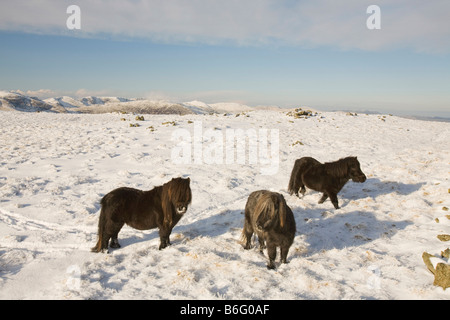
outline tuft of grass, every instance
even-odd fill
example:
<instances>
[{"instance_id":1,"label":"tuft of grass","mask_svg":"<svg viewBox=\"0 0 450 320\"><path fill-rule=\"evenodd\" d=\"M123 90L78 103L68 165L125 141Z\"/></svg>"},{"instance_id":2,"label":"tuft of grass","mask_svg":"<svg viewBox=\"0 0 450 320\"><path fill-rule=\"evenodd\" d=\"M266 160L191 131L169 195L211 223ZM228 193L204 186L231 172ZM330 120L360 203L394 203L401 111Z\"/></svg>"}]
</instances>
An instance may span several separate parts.
<instances>
[{"instance_id":1,"label":"tuft of grass","mask_svg":"<svg viewBox=\"0 0 450 320\"><path fill-rule=\"evenodd\" d=\"M303 147L304 143L298 140L296 141L295 142L291 144L291 146L300 145L302 145Z\"/></svg>"}]
</instances>

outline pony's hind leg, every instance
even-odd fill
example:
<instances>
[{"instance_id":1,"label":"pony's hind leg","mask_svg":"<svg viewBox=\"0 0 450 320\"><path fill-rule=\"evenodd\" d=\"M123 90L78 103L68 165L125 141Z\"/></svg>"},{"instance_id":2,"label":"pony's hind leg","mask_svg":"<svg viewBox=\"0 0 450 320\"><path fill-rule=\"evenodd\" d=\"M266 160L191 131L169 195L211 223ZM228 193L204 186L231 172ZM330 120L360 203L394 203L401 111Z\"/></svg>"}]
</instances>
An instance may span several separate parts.
<instances>
[{"instance_id":1,"label":"pony's hind leg","mask_svg":"<svg viewBox=\"0 0 450 320\"><path fill-rule=\"evenodd\" d=\"M320 204L324 203L327 199L328 198L328 194L326 193L325 192L321 198L318 203Z\"/></svg>"},{"instance_id":2,"label":"pony's hind leg","mask_svg":"<svg viewBox=\"0 0 450 320\"><path fill-rule=\"evenodd\" d=\"M251 241L253 234L253 230L249 230L244 227L244 229L242 233L242 238L244 243L243 244L245 250L247 250L251 249Z\"/></svg>"},{"instance_id":3,"label":"pony's hind leg","mask_svg":"<svg viewBox=\"0 0 450 320\"><path fill-rule=\"evenodd\" d=\"M242 231L241 239L243 244L244 249L247 250L251 249L251 240L254 232L250 218L249 217L248 219L249 215L246 208L246 213L243 230Z\"/></svg>"},{"instance_id":4,"label":"pony's hind leg","mask_svg":"<svg viewBox=\"0 0 450 320\"><path fill-rule=\"evenodd\" d=\"M112 248L120 248L121 246L118 241L118 239L116 235L115 237L111 237L110 246Z\"/></svg>"},{"instance_id":5,"label":"pony's hind leg","mask_svg":"<svg viewBox=\"0 0 450 320\"><path fill-rule=\"evenodd\" d=\"M281 258L281 262L285 264L288 263L287 260L288 250L289 252L290 246L281 246L280 251Z\"/></svg>"},{"instance_id":6,"label":"pony's hind leg","mask_svg":"<svg viewBox=\"0 0 450 320\"><path fill-rule=\"evenodd\" d=\"M324 193L322 197L319 201L318 203L320 204L324 203L327 199L329 197L332 203L335 208L336 209L340 209L339 205L338 204L337 194L333 193L328 193L330 194Z\"/></svg>"},{"instance_id":7,"label":"pony's hind leg","mask_svg":"<svg viewBox=\"0 0 450 320\"><path fill-rule=\"evenodd\" d=\"M125 224L123 223L111 223L108 227L108 231L107 233L111 239L109 246L112 248L119 248L121 247L118 241L118 234L123 226Z\"/></svg>"},{"instance_id":8,"label":"pony's hind leg","mask_svg":"<svg viewBox=\"0 0 450 320\"><path fill-rule=\"evenodd\" d=\"M302 195L302 197L305 195L306 191L306 189L304 185L302 184L299 191Z\"/></svg>"}]
</instances>

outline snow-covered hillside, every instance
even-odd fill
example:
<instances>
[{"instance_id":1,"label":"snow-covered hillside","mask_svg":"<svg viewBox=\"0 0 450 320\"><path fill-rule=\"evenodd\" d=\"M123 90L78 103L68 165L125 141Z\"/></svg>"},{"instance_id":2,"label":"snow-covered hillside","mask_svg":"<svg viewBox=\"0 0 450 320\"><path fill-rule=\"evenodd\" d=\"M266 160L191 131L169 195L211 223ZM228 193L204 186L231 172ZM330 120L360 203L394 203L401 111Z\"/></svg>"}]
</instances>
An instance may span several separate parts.
<instances>
[{"instance_id":1,"label":"snow-covered hillside","mask_svg":"<svg viewBox=\"0 0 450 320\"><path fill-rule=\"evenodd\" d=\"M437 235L450 233L449 206L450 124L412 120L389 116L323 112L308 118L295 118L280 111L252 111L243 116L217 114L145 115L145 121L138 121L130 114L24 113L26 112L1 112L0 141L0 299L344 299L449 299L450 291L433 285L433 276L421 260L424 250L435 256L431 263L449 262L439 254L450 245L438 240ZM115 188L125 186L148 190L178 176L190 177L193 196L193 203L171 234L171 246L159 252L158 230L139 231L125 226L118 236L123 247L104 254L90 253L96 241L101 197ZM266 269L267 255L260 255L258 248L245 251L238 242L243 225L243 212L248 195L262 188L282 193L295 216L298 231L288 256L289 264L277 264L277 270ZM309 189L303 200L287 194L287 186L294 161L303 156L311 156L323 162L336 160L349 155L357 156L368 179L363 185L349 181L338 196L341 209L336 211L329 201L319 205L320 194ZM225 162L227 155L238 147L221 145L230 130L257 133L259 151L256 163ZM185 146L192 149L192 161L175 161ZM183 105L211 111L218 107L191 102ZM261 169L271 164L276 168L274 175L263 175ZM277 151L265 158L263 150ZM193 150L195 141L200 141L200 149Z\"/></svg>"},{"instance_id":2,"label":"snow-covered hillside","mask_svg":"<svg viewBox=\"0 0 450 320\"><path fill-rule=\"evenodd\" d=\"M56 106L51 105L37 98L33 97L29 97L21 94L12 92L0 91L0 110L9 111L13 110L22 111L32 112L41 111L51 111L60 112L64 110Z\"/></svg>"},{"instance_id":3,"label":"snow-covered hillside","mask_svg":"<svg viewBox=\"0 0 450 320\"><path fill-rule=\"evenodd\" d=\"M84 113L95 114L115 112L122 112L148 114L176 114L180 115L195 114L228 113L236 113L254 110L254 108L238 103L228 102L209 104L200 101L182 102L175 102L163 100L152 100L137 98L130 99L119 97L100 97L90 96L78 99L68 96L54 97L43 100L36 97L30 97L20 92L12 92L0 91L0 111L25 111L29 112L44 111L48 111L60 113Z\"/></svg>"}]
</instances>

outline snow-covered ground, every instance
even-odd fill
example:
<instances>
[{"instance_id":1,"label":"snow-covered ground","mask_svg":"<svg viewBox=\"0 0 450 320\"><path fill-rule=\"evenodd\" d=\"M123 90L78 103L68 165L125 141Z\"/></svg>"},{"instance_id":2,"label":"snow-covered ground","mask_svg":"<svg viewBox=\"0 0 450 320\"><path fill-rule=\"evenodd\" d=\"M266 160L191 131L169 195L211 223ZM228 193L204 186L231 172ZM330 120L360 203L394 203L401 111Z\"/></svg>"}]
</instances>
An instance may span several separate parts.
<instances>
[{"instance_id":1,"label":"snow-covered ground","mask_svg":"<svg viewBox=\"0 0 450 320\"><path fill-rule=\"evenodd\" d=\"M433 285L433 276L422 262L422 253L426 251L436 256L431 262L449 262L439 255L450 244L437 240L437 234L450 234L450 221L442 207L450 207L449 180L450 166L450 124L412 120L388 116L323 112L307 119L296 119L279 111L253 111L238 115L145 115L145 121L135 121L135 115L114 113L94 114L22 113L1 111L0 142L0 299L450 299L450 291ZM191 177L193 203L171 234L171 246L159 252L158 230L140 231L125 226L118 236L123 248L102 254L89 252L96 242L101 197L114 188L125 186L148 190L178 176ZM278 265L276 270L266 269L266 256L260 254L258 248L246 250L238 243L243 224L243 211L249 193L261 189L267 189L283 193L295 216L298 232L288 255L289 264ZM350 155L357 156L368 179L363 185L349 181L338 196L341 209L335 210L330 201L318 205L321 194L308 190L303 200L289 195L286 190L294 160L303 156L311 156L322 162L331 161ZM268 150L276 150L269 160L276 160L276 175L262 175L263 157L258 154L257 163L227 163L225 159L230 149L223 147L223 162L213 163L205 155L214 153L219 145L209 138L226 138L227 132L252 129L262 138L267 133ZM192 161L174 161L174 150L185 150L186 145L192 148ZM190 142L203 141L197 152ZM278 133L279 141L270 139L273 132ZM195 159L200 149L204 157ZM138 122L140 127L129 127Z\"/></svg>"}]
</instances>

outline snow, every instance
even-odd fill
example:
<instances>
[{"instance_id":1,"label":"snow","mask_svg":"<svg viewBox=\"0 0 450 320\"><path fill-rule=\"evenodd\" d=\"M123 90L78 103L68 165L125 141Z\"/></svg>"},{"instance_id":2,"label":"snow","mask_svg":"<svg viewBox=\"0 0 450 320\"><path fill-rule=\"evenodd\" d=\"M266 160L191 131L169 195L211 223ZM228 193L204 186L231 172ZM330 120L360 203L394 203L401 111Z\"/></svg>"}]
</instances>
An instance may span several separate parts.
<instances>
[{"instance_id":1,"label":"snow","mask_svg":"<svg viewBox=\"0 0 450 320\"><path fill-rule=\"evenodd\" d=\"M60 113L100 113L122 112L152 114L178 114L182 115L189 114L233 113L247 112L258 109L264 109L279 110L278 107L261 106L254 108L235 102L225 102L210 104L195 100L193 101L182 103L165 100L153 100L137 98L105 97L88 96L83 98L77 99L67 96L53 97L42 100L35 97L31 97L19 92L12 92L0 91L0 111L9 111L13 110L34 112L39 111L50 111Z\"/></svg>"},{"instance_id":2,"label":"snow","mask_svg":"<svg viewBox=\"0 0 450 320\"><path fill-rule=\"evenodd\" d=\"M135 121L135 115L114 113L96 114L1 112L0 149L0 299L358 299L449 299L450 291L433 285L433 276L422 261L422 252L433 254L432 263L449 262L439 254L449 246L435 237L439 234L450 233L450 221L442 207L449 207L450 123L427 122L380 115L351 116L338 112L325 112L307 119L295 119L284 112L258 110L243 115L145 115L145 121ZM139 231L125 226L118 236L122 247L103 254L90 252L97 239L97 226L102 196L116 187L125 186L148 190L178 176L191 177L193 203L171 234L171 247L159 251L158 230ZM215 132L223 136L230 129L279 131L279 141L269 141L272 148L278 144L279 165L276 175L261 175L261 161L255 164L191 162L177 165L171 153L180 142L171 138L175 132L189 133L193 139L199 125L205 132ZM248 195L261 188L283 193L296 218L297 234L288 256L288 264L280 264L278 254L276 271L266 269L267 254L261 255L257 246L245 251L239 243L243 222L243 212ZM295 159L309 155L323 162L350 156L357 156L368 179L364 184L349 182L338 195L341 209L335 210L330 201L318 205L321 194L309 190L302 200L286 193L289 176ZM212 141L204 140L203 152L209 151ZM137 122L141 127L128 126Z\"/></svg>"},{"instance_id":3,"label":"snow","mask_svg":"<svg viewBox=\"0 0 450 320\"><path fill-rule=\"evenodd\" d=\"M54 98L50 98L43 100L43 101L51 105L59 105L66 109L79 108L85 105L80 101L68 96L63 96L61 97Z\"/></svg>"},{"instance_id":4,"label":"snow","mask_svg":"<svg viewBox=\"0 0 450 320\"><path fill-rule=\"evenodd\" d=\"M216 112L212 107L205 103L201 101L194 100L194 101L187 102L183 103L183 106L193 111L194 113L199 114L205 114L214 113Z\"/></svg>"},{"instance_id":5,"label":"snow","mask_svg":"<svg viewBox=\"0 0 450 320\"><path fill-rule=\"evenodd\" d=\"M214 103L209 105L218 112L238 112L236 113L250 111L253 109L251 107L238 103L234 103L227 102L223 103Z\"/></svg>"},{"instance_id":6,"label":"snow","mask_svg":"<svg viewBox=\"0 0 450 320\"><path fill-rule=\"evenodd\" d=\"M3 97L5 97L11 95L11 93L9 92L0 90L0 98Z\"/></svg>"},{"instance_id":7,"label":"snow","mask_svg":"<svg viewBox=\"0 0 450 320\"><path fill-rule=\"evenodd\" d=\"M232 102L225 102L208 104L198 100L194 100L189 102L184 102L182 105L190 109L195 113L198 114L221 113L236 113L252 111L253 109L246 105L240 103Z\"/></svg>"}]
</instances>

